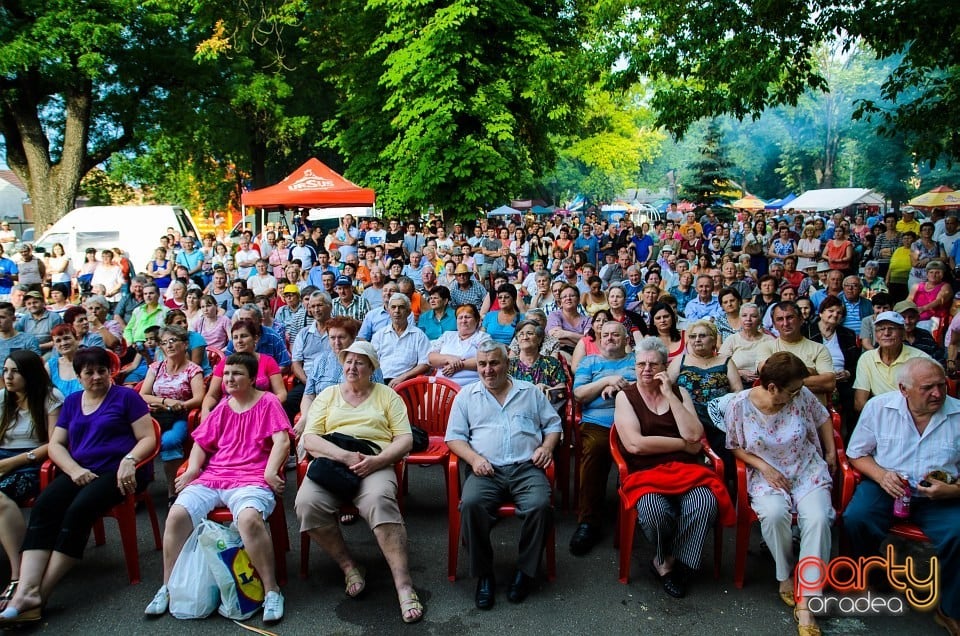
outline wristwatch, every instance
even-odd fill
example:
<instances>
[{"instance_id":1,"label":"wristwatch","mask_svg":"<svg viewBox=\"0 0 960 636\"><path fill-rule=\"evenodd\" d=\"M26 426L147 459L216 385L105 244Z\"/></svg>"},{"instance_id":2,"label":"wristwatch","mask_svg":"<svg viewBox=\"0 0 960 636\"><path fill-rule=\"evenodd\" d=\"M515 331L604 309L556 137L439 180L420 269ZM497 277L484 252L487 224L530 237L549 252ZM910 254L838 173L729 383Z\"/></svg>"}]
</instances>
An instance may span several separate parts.
<instances>
[{"instance_id":1,"label":"wristwatch","mask_svg":"<svg viewBox=\"0 0 960 636\"><path fill-rule=\"evenodd\" d=\"M131 454L128 454L122 459L131 461L135 464L139 463L138 462L137 458Z\"/></svg>"},{"instance_id":2,"label":"wristwatch","mask_svg":"<svg viewBox=\"0 0 960 636\"><path fill-rule=\"evenodd\" d=\"M26 453L27 458L31 464L32 464L36 463L38 459L34 451L31 450Z\"/></svg>"}]
</instances>

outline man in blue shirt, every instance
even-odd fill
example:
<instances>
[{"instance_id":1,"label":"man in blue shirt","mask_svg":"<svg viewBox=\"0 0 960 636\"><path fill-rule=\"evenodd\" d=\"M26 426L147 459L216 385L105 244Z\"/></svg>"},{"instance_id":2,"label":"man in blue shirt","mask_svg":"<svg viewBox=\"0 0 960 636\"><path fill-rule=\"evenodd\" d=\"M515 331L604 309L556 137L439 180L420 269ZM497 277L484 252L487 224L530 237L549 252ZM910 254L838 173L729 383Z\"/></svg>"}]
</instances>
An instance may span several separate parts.
<instances>
[{"instance_id":1,"label":"man in blue shirt","mask_svg":"<svg viewBox=\"0 0 960 636\"><path fill-rule=\"evenodd\" d=\"M692 299L687 302L684 312L688 324L700 319L706 319L714 321L723 313L718 300L713 294L713 290L714 286L712 277L707 274L702 274L697 277L696 283L697 297Z\"/></svg>"},{"instance_id":2,"label":"man in blue shirt","mask_svg":"<svg viewBox=\"0 0 960 636\"><path fill-rule=\"evenodd\" d=\"M273 329L262 325L262 312L256 304L249 303L236 310L234 317L237 320L245 318L261 326L261 336L256 347L256 352L269 355L276 361L282 373L286 373L290 368L292 361L283 338ZM234 352L232 340L227 345L224 351L228 356Z\"/></svg>"},{"instance_id":3,"label":"man in blue shirt","mask_svg":"<svg viewBox=\"0 0 960 636\"><path fill-rule=\"evenodd\" d=\"M0 244L0 300L8 301L12 290L15 283L15 279L18 274L18 269L16 263L12 260L4 256L3 246Z\"/></svg>"},{"instance_id":4,"label":"man in blue shirt","mask_svg":"<svg viewBox=\"0 0 960 636\"><path fill-rule=\"evenodd\" d=\"M599 241L598 237L593 234L590 224L584 224L581 232L574 242L574 251L584 253L587 263L597 264L598 249Z\"/></svg>"}]
</instances>

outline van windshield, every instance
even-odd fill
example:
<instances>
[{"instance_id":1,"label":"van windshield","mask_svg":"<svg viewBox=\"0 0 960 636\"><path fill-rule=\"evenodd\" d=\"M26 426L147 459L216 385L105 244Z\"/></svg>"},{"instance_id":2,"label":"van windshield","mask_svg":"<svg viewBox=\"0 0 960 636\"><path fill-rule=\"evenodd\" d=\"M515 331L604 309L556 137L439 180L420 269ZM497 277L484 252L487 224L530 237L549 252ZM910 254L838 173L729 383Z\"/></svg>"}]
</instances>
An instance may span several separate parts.
<instances>
[{"instance_id":1,"label":"van windshield","mask_svg":"<svg viewBox=\"0 0 960 636\"><path fill-rule=\"evenodd\" d=\"M53 244L59 243L65 247L65 251L69 249L69 234L65 233L48 234L43 240L39 242L34 246L37 251L42 251L48 254L51 253Z\"/></svg>"},{"instance_id":2,"label":"van windshield","mask_svg":"<svg viewBox=\"0 0 960 636\"><path fill-rule=\"evenodd\" d=\"M88 248L95 248L99 252L104 249L112 249L118 246L120 235L119 231L93 231L87 232L79 231L76 233L77 239L77 251L82 253Z\"/></svg>"}]
</instances>

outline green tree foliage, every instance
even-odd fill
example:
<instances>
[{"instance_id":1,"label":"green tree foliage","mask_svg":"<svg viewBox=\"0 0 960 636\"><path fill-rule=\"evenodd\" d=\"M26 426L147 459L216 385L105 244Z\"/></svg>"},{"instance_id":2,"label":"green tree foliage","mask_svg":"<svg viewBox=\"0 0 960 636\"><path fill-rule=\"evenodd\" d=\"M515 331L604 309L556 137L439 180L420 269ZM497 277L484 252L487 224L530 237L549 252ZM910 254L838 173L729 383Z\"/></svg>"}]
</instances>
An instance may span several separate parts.
<instances>
[{"instance_id":1,"label":"green tree foliage","mask_svg":"<svg viewBox=\"0 0 960 636\"><path fill-rule=\"evenodd\" d=\"M713 119L707 127L706 133L699 151L700 158L690 162L686 167L687 174L681 185L683 196L688 199L700 205L710 205L721 192L729 188L728 182L732 175L732 163L727 159L724 137L719 121Z\"/></svg>"},{"instance_id":2,"label":"green tree foliage","mask_svg":"<svg viewBox=\"0 0 960 636\"><path fill-rule=\"evenodd\" d=\"M658 122L681 136L698 119L724 114L757 119L770 106L795 105L807 89L828 90L829 79L815 61L816 52L822 45L847 49L862 42L882 59L898 53L903 57L884 79L880 99L860 99L854 116L877 116L882 134L904 134L911 149L921 158L935 159L944 154L960 158L960 51L956 45L956 26L960 20L960 4L922 0L904 2L856 0L848 2L785 0L753 0L744 2L677 0L601 0L595 12L597 26L608 36L601 47L610 63L622 59L621 81L631 83L644 76L659 82L652 104L658 114Z\"/></svg>"},{"instance_id":3,"label":"green tree foliage","mask_svg":"<svg viewBox=\"0 0 960 636\"><path fill-rule=\"evenodd\" d=\"M357 138L338 125L338 145L351 160L360 159L347 173L377 187L379 203L389 211L399 212L433 203L445 210L474 211L522 193L557 158L550 134L565 132L577 124L585 77L580 73L583 51L575 22L564 3L548 0L535 2L459 0L427 3L408 0L370 0L365 7L384 18L384 28L366 48L363 40L354 43L367 53L367 64L383 63L376 85L359 86L345 92L341 109L353 122L362 117L376 122L367 125L375 130L374 138ZM379 151L376 162L361 157L372 151ZM375 72L373 67L363 77Z\"/></svg>"},{"instance_id":4,"label":"green tree foliage","mask_svg":"<svg viewBox=\"0 0 960 636\"><path fill-rule=\"evenodd\" d=\"M665 134L649 126L651 117L647 109L640 106L639 96L634 90L625 94L609 92L595 85L587 94L585 102L584 123L578 130L580 134L566 139L557 170L546 179L546 183L556 183L559 191L571 196L578 193L593 201L610 201L636 184L641 163L650 162L660 153Z\"/></svg>"},{"instance_id":5,"label":"green tree foliage","mask_svg":"<svg viewBox=\"0 0 960 636\"><path fill-rule=\"evenodd\" d=\"M185 68L191 53L179 28L188 20L185 6L175 0L102 0L93 4L65 0L25 1L14 0L0 4L0 128L7 165L25 182L39 226L55 220L71 208L83 175L115 152L131 148L172 94L191 75Z\"/></svg>"}]
</instances>

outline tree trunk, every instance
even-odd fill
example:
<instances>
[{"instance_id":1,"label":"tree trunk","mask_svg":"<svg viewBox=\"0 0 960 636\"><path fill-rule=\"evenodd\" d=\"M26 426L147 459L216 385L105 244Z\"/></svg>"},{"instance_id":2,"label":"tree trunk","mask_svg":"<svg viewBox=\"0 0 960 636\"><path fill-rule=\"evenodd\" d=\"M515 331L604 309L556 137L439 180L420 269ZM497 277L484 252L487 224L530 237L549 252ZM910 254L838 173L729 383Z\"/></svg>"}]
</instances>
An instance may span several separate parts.
<instances>
[{"instance_id":1,"label":"tree trunk","mask_svg":"<svg viewBox=\"0 0 960 636\"><path fill-rule=\"evenodd\" d=\"M88 170L87 146L91 112L91 98L92 84L83 81L72 91L65 93L65 123L62 131L63 141L60 161L54 164L49 153L50 142L38 113L42 105L34 103L31 97L34 93L28 81L21 81L16 89L9 92L3 103L3 127L7 149L7 163L25 185L32 204L35 225L38 236L49 223L53 223L72 209L82 178Z\"/></svg>"}]
</instances>

